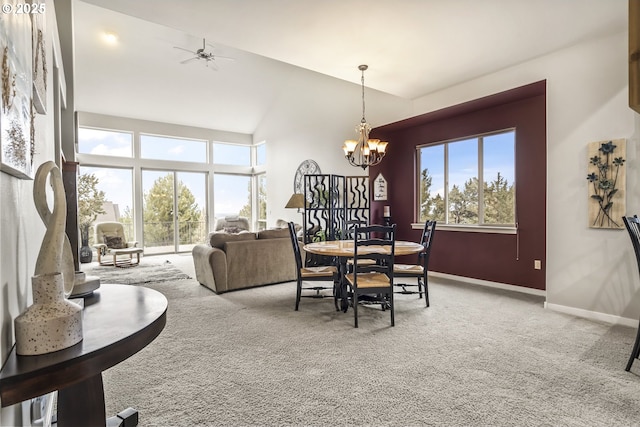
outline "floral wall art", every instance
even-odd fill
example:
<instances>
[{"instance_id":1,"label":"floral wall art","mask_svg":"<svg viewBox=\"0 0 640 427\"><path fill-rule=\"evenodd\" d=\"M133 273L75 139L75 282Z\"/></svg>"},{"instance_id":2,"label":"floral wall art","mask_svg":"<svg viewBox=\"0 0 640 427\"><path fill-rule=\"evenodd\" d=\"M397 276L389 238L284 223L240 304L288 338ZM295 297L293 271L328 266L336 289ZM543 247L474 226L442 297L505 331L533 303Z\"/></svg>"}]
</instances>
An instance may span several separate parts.
<instances>
[{"instance_id":1,"label":"floral wall art","mask_svg":"<svg viewBox=\"0 0 640 427\"><path fill-rule=\"evenodd\" d=\"M607 141L593 142L588 145L588 155L589 161L587 178L589 195L588 207L589 227L594 228L620 229L625 228L621 217L625 215L626 207L625 199L626 175L625 161L626 157L626 140L621 139Z\"/></svg>"},{"instance_id":2,"label":"floral wall art","mask_svg":"<svg viewBox=\"0 0 640 427\"><path fill-rule=\"evenodd\" d=\"M32 43L31 18L29 14L23 13L3 13L0 17L0 90L1 95L0 104L0 170L22 178L32 179L33 175L33 158L35 142L31 131L33 110L32 103ZM5 2L17 6L16 2Z\"/></svg>"}]
</instances>

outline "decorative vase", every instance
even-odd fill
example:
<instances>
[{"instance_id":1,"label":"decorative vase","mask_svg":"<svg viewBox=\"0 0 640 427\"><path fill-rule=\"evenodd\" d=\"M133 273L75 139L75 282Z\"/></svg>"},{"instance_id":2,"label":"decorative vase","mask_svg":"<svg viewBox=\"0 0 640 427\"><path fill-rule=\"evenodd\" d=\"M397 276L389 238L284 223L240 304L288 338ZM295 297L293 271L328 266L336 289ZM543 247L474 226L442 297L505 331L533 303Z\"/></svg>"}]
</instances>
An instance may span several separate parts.
<instances>
[{"instance_id":1,"label":"decorative vase","mask_svg":"<svg viewBox=\"0 0 640 427\"><path fill-rule=\"evenodd\" d=\"M81 247L79 253L79 258L81 263L90 263L92 260L92 251L88 243L88 226L85 225L81 233Z\"/></svg>"},{"instance_id":2,"label":"decorative vase","mask_svg":"<svg viewBox=\"0 0 640 427\"><path fill-rule=\"evenodd\" d=\"M49 353L73 346L83 339L82 320L82 307L64 297L64 282L62 273L57 272L32 276L32 287L34 303L14 320L16 340L16 351L18 355L37 355Z\"/></svg>"}]
</instances>

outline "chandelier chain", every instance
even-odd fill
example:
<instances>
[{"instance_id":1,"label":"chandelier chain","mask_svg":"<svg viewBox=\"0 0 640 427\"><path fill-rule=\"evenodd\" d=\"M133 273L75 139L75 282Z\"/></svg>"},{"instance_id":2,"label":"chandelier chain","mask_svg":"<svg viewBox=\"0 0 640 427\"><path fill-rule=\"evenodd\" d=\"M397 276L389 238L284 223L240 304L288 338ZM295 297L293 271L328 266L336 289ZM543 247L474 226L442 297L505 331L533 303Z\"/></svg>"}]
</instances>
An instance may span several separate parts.
<instances>
[{"instance_id":1,"label":"chandelier chain","mask_svg":"<svg viewBox=\"0 0 640 427\"><path fill-rule=\"evenodd\" d=\"M365 95L364 76L364 69L362 69L362 75L361 79L362 89L362 117L361 121L362 123L366 123L365 114Z\"/></svg>"}]
</instances>

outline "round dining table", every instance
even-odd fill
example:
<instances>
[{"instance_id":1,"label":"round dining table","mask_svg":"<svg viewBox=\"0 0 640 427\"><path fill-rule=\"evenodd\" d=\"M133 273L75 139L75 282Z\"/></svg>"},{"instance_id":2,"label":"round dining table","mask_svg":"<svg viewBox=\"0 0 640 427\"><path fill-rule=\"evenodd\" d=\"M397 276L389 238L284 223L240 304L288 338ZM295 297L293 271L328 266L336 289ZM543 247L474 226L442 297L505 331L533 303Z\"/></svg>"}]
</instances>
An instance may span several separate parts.
<instances>
[{"instance_id":1,"label":"round dining table","mask_svg":"<svg viewBox=\"0 0 640 427\"><path fill-rule=\"evenodd\" d=\"M333 240L331 241L322 241L305 244L303 248L306 252L322 255L339 257L345 259L353 256L354 250L354 240ZM419 243L407 241L400 241L396 240L395 245L394 255L399 256L415 254L424 250L424 246ZM390 246L368 246L366 247L360 247L359 252L364 253L378 251L389 251Z\"/></svg>"},{"instance_id":2,"label":"round dining table","mask_svg":"<svg viewBox=\"0 0 640 427\"><path fill-rule=\"evenodd\" d=\"M346 288L347 284L345 277L347 270L346 264L348 259L354 256L354 240L331 240L329 241L312 242L304 245L303 250L310 253L333 257L337 257L339 270L341 279L341 284L339 294L335 297L341 300L341 307L343 312L348 311L348 297ZM407 241L403 241L395 240L395 246L394 255L397 256L416 254L424 250L424 246L419 243ZM378 252L382 253L389 252L391 246L387 245L371 246L363 246L358 249L360 253L374 253Z\"/></svg>"}]
</instances>

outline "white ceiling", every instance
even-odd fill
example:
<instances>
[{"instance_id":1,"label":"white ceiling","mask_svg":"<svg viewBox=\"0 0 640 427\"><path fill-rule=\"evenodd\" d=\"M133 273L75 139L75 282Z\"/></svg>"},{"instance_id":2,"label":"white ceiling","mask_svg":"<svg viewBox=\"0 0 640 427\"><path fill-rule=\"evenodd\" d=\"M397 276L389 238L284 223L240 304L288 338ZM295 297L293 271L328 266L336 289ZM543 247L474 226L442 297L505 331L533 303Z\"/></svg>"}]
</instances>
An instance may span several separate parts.
<instances>
[{"instance_id":1,"label":"white ceiling","mask_svg":"<svg viewBox=\"0 0 640 427\"><path fill-rule=\"evenodd\" d=\"M364 80L367 87L410 100L593 38L627 30L627 0L237 0L76 0L74 6L76 110L247 133L252 133L283 87L293 66L360 84L359 64L369 64ZM219 71L212 71L197 61L180 64L189 54L173 47L178 46L194 50L201 47L203 37L215 46L214 54L233 57L236 61L218 60ZM100 37L105 30L118 34L118 44L107 46Z\"/></svg>"}]
</instances>

